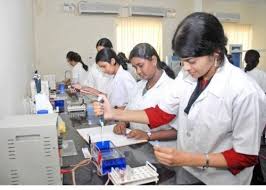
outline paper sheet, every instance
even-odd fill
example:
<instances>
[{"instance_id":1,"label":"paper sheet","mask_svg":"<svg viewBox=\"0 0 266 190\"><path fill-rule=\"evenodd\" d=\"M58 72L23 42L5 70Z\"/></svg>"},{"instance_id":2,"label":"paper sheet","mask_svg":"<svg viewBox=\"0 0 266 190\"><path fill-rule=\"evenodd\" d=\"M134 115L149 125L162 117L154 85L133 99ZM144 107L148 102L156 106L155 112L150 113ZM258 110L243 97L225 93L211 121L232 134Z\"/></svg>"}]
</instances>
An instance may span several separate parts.
<instances>
[{"instance_id":1,"label":"paper sheet","mask_svg":"<svg viewBox=\"0 0 266 190\"><path fill-rule=\"evenodd\" d=\"M109 140L117 147L119 147L131 145L140 143L147 142L147 140L140 140L130 139L123 135L118 135L113 132L113 129L115 125L110 125L108 126L104 126L103 133L102 137L101 134L101 127L96 127L80 129L77 129L78 133L80 134L82 138L88 142L88 136L90 136L92 143L94 143L100 141ZM130 129L127 129L127 133L131 131Z\"/></svg>"}]
</instances>

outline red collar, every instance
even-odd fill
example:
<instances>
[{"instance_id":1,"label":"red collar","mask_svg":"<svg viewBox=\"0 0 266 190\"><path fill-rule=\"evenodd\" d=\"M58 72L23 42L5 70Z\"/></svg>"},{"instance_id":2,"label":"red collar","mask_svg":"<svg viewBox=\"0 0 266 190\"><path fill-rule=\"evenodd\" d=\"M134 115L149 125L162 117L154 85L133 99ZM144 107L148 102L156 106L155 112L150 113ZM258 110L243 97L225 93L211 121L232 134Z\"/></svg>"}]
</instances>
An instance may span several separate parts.
<instances>
[{"instance_id":1,"label":"red collar","mask_svg":"<svg viewBox=\"0 0 266 190\"><path fill-rule=\"evenodd\" d=\"M205 89L208 84L210 81L211 80L208 80L200 79L199 83L200 81L200 88L201 90Z\"/></svg>"}]
</instances>

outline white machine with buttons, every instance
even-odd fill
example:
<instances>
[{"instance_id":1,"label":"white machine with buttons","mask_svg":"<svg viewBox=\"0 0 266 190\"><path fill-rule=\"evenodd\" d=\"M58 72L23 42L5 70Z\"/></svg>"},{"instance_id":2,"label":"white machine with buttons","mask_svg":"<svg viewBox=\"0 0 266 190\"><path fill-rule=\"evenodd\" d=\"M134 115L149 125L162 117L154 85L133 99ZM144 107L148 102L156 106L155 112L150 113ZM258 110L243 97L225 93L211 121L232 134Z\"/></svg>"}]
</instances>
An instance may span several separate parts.
<instances>
[{"instance_id":1,"label":"white machine with buttons","mask_svg":"<svg viewBox=\"0 0 266 190\"><path fill-rule=\"evenodd\" d=\"M7 117L0 121L0 148L1 152L0 173L0 185L55 185L62 184L60 172L60 162L58 150L57 120L58 116L57 114L49 114L45 115L20 115Z\"/></svg>"}]
</instances>

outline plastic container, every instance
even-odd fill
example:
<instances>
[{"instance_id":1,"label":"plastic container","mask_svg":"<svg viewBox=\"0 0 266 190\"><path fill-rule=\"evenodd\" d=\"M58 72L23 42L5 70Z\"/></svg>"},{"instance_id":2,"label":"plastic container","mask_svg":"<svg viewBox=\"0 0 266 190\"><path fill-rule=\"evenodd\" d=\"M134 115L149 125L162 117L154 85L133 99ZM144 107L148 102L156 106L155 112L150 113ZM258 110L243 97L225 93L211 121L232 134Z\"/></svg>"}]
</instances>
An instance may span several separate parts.
<instances>
[{"instance_id":1,"label":"plastic container","mask_svg":"<svg viewBox=\"0 0 266 190\"><path fill-rule=\"evenodd\" d=\"M105 150L109 150L110 148L110 141L99 141L101 142L96 142L96 144L97 148L101 151Z\"/></svg>"},{"instance_id":2,"label":"plastic container","mask_svg":"<svg viewBox=\"0 0 266 190\"><path fill-rule=\"evenodd\" d=\"M88 104L87 107L87 117L88 125L95 125L99 124L99 118L95 115L93 107L91 104Z\"/></svg>"},{"instance_id":3,"label":"plastic container","mask_svg":"<svg viewBox=\"0 0 266 190\"><path fill-rule=\"evenodd\" d=\"M65 111L66 106L67 102L66 104L67 95L65 93L65 85L64 83L60 83L58 86L58 90L59 94L57 94L55 99L54 102L54 109L59 111L59 113L61 113Z\"/></svg>"},{"instance_id":4,"label":"plastic container","mask_svg":"<svg viewBox=\"0 0 266 190\"><path fill-rule=\"evenodd\" d=\"M58 86L58 89L60 94L64 94L65 92L65 84L64 83L60 83Z\"/></svg>"},{"instance_id":5,"label":"plastic container","mask_svg":"<svg viewBox=\"0 0 266 190\"><path fill-rule=\"evenodd\" d=\"M54 102L54 106L57 111L57 108L60 113L61 113L65 111L65 100L63 99L56 99Z\"/></svg>"},{"instance_id":6,"label":"plastic container","mask_svg":"<svg viewBox=\"0 0 266 190\"><path fill-rule=\"evenodd\" d=\"M111 141L101 141L97 142L92 145L92 149L91 151L93 159L96 161L99 166L99 172L103 175L105 175L111 172L112 168L125 169L126 167L126 160L124 154L123 154L115 147Z\"/></svg>"}]
</instances>

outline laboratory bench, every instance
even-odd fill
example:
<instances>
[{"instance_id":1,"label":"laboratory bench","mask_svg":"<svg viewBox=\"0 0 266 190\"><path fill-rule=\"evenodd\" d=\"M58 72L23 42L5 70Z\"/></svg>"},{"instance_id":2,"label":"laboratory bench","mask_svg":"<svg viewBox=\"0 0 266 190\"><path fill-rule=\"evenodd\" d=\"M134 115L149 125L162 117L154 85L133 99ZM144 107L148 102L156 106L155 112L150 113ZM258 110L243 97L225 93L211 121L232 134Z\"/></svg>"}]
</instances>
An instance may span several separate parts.
<instances>
[{"instance_id":1,"label":"laboratory bench","mask_svg":"<svg viewBox=\"0 0 266 190\"><path fill-rule=\"evenodd\" d=\"M194 177L181 167L171 168L165 166L159 163L156 159L153 152L153 146L148 143L142 143L118 148L120 152L124 154L126 158L126 163L132 167L144 166L147 160L154 165L157 169L159 176L159 180L158 185L190 184L191 179L194 179ZM66 132L63 136L63 140L73 140L78 155L70 156L63 156L63 166L76 164L81 161L85 159L81 149L84 147L88 147L86 141L81 137L77 131L79 129L89 127L87 123L86 119L83 118L77 119L78 118L72 119L67 113L59 114L66 124ZM89 164L89 165L82 167L76 171L76 183L79 185L104 185L107 180L107 176L98 176L96 168L93 164ZM63 175L63 185L72 185L72 177L71 173ZM177 178L177 175L182 177Z\"/></svg>"},{"instance_id":2,"label":"laboratory bench","mask_svg":"<svg viewBox=\"0 0 266 190\"><path fill-rule=\"evenodd\" d=\"M130 165L130 167L136 167L145 165L146 161L148 161L154 165L157 169L159 176L159 181L157 184L161 185L196 184L203 184L191 174L181 167L170 168L159 163L156 159L153 152L153 146L148 143L142 143L118 148L125 156L127 165ZM85 140L81 137L77 131L77 129L87 128L94 126L89 126L85 117L83 116L75 116L69 114L65 112L60 114L61 118L62 118L66 125L66 132L63 136L63 140L72 140L74 143L76 149L77 155L71 156L65 156L62 158L64 166L76 164L85 159L82 150L83 147L89 147ZM76 184L81 185L104 185L109 177L105 176L98 177L96 167L92 164L79 168L76 172ZM265 184L266 176L266 146L265 139L262 139L262 144L260 152L260 166L257 166L254 171L254 175L251 184ZM73 185L71 172L63 175L63 185Z\"/></svg>"}]
</instances>

